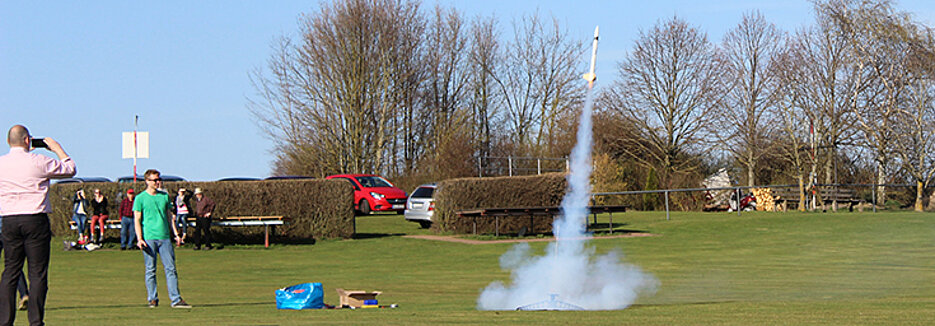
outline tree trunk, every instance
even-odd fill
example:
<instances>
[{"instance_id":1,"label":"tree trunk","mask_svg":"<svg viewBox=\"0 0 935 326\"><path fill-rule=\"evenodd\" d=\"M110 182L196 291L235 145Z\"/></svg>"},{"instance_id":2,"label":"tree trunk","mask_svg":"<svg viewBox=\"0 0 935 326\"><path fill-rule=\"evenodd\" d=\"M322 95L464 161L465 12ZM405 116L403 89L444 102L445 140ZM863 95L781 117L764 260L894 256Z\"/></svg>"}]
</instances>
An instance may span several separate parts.
<instances>
[{"instance_id":1,"label":"tree trunk","mask_svg":"<svg viewBox=\"0 0 935 326\"><path fill-rule=\"evenodd\" d=\"M833 179L833 167L835 156L836 148L832 147L828 155L828 159L825 164L824 171L825 169L825 179L824 184L833 184L836 180ZM825 198L821 197L820 189L818 192L823 211L827 211L827 206ZM836 201L831 202L832 210L835 211L836 209ZM827 188L832 191L835 189L833 187ZM837 198L832 197L832 201Z\"/></svg>"},{"instance_id":2,"label":"tree trunk","mask_svg":"<svg viewBox=\"0 0 935 326\"><path fill-rule=\"evenodd\" d=\"M748 186L752 187L755 186L755 170L754 172L755 164L755 160L753 156L752 149L748 154L748 163L749 161L748 170Z\"/></svg>"},{"instance_id":3,"label":"tree trunk","mask_svg":"<svg viewBox=\"0 0 935 326\"><path fill-rule=\"evenodd\" d=\"M923 204L922 199L923 201L924 186L922 182L921 181L917 181L916 189L915 210L917 212L923 212Z\"/></svg>"},{"instance_id":4,"label":"tree trunk","mask_svg":"<svg viewBox=\"0 0 935 326\"><path fill-rule=\"evenodd\" d=\"M884 205L885 207L886 201L886 187L882 185L885 184L886 177L882 168L878 166L877 175L877 179L876 183L878 184L877 189L877 197L875 200L877 205Z\"/></svg>"}]
</instances>

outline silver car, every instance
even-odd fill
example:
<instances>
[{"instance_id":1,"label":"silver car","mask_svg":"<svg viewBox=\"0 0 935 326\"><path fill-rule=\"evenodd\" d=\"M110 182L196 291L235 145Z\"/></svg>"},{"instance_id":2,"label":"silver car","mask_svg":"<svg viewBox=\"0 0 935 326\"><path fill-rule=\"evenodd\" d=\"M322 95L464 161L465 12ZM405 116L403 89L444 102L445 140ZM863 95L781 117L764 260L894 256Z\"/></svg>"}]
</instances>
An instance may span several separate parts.
<instances>
[{"instance_id":1,"label":"silver car","mask_svg":"<svg viewBox=\"0 0 935 326\"><path fill-rule=\"evenodd\" d=\"M434 213L434 200L433 196L437 186L435 183L421 185L411 192L411 194L408 198L404 214L406 221L418 222L422 228L427 228L431 226L433 213Z\"/></svg>"}]
</instances>

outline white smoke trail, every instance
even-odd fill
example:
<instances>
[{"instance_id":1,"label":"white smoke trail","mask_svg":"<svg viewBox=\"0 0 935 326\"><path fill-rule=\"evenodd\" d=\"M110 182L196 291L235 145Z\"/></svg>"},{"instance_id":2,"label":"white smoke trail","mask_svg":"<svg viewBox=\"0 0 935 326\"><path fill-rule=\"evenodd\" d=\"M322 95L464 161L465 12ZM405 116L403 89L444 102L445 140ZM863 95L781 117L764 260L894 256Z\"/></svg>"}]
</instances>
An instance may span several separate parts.
<instances>
[{"instance_id":1,"label":"white smoke trail","mask_svg":"<svg viewBox=\"0 0 935 326\"><path fill-rule=\"evenodd\" d=\"M591 189L590 185L592 136L592 119L593 95L590 89L581 115L576 144L572 151L570 161L571 172L567 177L569 185L562 203L562 216L553 223L553 231L557 240L547 247L545 256L532 256L529 252L529 245L525 243L518 244L500 258L501 267L511 271L512 284L507 285L497 280L485 288L478 299L478 310L513 310L526 305L547 301L554 295L556 300L589 310L608 310L623 309L632 304L640 293L654 293L658 282L654 277L642 271L639 267L621 262L622 254L616 251L596 257L593 247L587 247L586 223Z\"/></svg>"}]
</instances>

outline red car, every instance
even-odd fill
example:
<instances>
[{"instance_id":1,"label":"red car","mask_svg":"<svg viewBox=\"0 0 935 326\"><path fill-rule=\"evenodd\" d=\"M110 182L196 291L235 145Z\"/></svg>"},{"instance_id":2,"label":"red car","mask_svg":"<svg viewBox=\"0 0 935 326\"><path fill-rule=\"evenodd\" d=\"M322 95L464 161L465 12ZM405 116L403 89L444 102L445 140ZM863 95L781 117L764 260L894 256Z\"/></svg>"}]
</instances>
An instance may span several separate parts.
<instances>
[{"instance_id":1,"label":"red car","mask_svg":"<svg viewBox=\"0 0 935 326\"><path fill-rule=\"evenodd\" d=\"M355 209L362 214L366 215L373 211L396 211L398 215L404 212L408 196L406 192L396 187L384 178L377 175L367 174L343 174L327 176L326 179L344 179L350 182L354 188L354 197Z\"/></svg>"}]
</instances>

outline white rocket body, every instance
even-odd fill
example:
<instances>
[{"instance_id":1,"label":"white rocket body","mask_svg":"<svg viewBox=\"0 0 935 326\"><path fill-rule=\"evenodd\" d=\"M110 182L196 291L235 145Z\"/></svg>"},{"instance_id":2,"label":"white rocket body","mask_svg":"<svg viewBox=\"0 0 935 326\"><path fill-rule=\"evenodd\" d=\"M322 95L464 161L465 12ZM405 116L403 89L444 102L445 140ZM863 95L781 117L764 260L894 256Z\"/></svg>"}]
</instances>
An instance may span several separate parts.
<instances>
[{"instance_id":1,"label":"white rocket body","mask_svg":"<svg viewBox=\"0 0 935 326\"><path fill-rule=\"evenodd\" d=\"M592 44L592 53L590 63L590 67L589 72L583 75L583 79L587 80L590 88L593 84L596 79L596 76L594 72L595 68L596 58L596 53L598 44L599 30L599 26L596 26L594 33L594 36Z\"/></svg>"}]
</instances>

